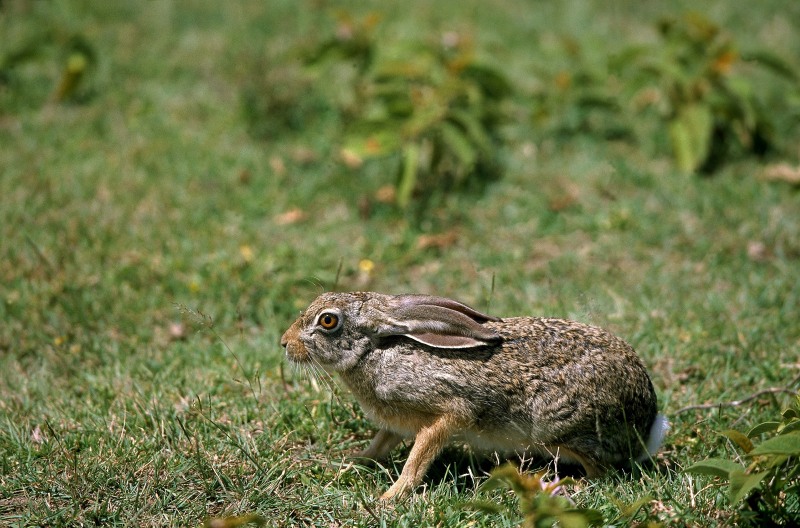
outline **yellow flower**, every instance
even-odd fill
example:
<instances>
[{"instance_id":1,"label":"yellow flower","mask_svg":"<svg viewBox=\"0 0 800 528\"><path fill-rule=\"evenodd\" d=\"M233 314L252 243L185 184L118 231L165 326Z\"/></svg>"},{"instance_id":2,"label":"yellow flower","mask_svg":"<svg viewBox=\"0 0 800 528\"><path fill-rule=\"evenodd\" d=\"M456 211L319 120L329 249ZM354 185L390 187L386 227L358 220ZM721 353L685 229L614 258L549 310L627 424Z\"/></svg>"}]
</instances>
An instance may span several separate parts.
<instances>
[{"instance_id":1,"label":"yellow flower","mask_svg":"<svg viewBox=\"0 0 800 528\"><path fill-rule=\"evenodd\" d=\"M370 274L375 268L375 264L372 260L368 259L363 259L359 261L358 267L360 271L366 274Z\"/></svg>"}]
</instances>

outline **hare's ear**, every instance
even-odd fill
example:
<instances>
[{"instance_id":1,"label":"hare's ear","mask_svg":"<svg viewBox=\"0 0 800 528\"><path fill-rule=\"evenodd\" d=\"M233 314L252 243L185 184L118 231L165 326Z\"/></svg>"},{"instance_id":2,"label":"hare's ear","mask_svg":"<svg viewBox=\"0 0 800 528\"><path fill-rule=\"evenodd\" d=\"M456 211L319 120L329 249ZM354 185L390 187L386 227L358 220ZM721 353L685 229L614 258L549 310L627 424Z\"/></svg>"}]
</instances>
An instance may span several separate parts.
<instances>
[{"instance_id":1,"label":"hare's ear","mask_svg":"<svg viewBox=\"0 0 800 528\"><path fill-rule=\"evenodd\" d=\"M453 310L465 315L479 323L483 323L487 321L499 322L502 319L496 317L490 316L452 299L440 297L417 294L406 294L393 297L393 302L403 306L436 306Z\"/></svg>"},{"instance_id":2,"label":"hare's ear","mask_svg":"<svg viewBox=\"0 0 800 528\"><path fill-rule=\"evenodd\" d=\"M499 319L481 313L467 306L450 299L420 295L403 295L394 297L385 305L379 308L382 318L375 329L375 334L380 337L403 335L427 345L439 348L471 348L490 345L499 343L502 339L498 333L480 324L487 321L499 321Z\"/></svg>"}]
</instances>

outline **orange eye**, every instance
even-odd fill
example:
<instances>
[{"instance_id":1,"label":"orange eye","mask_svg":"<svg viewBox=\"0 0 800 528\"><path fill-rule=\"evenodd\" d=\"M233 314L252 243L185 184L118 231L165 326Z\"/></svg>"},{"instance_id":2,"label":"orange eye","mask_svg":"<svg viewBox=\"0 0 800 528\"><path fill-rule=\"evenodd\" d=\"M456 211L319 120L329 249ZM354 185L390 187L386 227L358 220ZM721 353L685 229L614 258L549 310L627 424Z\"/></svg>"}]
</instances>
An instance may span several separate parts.
<instances>
[{"instance_id":1,"label":"orange eye","mask_svg":"<svg viewBox=\"0 0 800 528\"><path fill-rule=\"evenodd\" d=\"M337 327L339 323L339 318L336 314L330 313L325 313L320 316L319 321L319 325L323 328L327 330L331 330Z\"/></svg>"}]
</instances>

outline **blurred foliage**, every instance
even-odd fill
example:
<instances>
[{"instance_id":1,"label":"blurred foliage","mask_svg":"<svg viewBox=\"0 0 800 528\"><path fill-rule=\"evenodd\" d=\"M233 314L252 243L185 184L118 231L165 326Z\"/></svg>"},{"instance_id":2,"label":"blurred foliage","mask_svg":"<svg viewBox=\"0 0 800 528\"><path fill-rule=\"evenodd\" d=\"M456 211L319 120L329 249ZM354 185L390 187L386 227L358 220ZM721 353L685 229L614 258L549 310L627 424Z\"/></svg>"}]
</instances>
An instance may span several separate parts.
<instances>
[{"instance_id":1,"label":"blurred foliage","mask_svg":"<svg viewBox=\"0 0 800 528\"><path fill-rule=\"evenodd\" d=\"M576 507L567 494L566 489L576 483L570 478L561 479L557 477L550 481L545 478L547 474L546 470L531 474L524 473L509 463L492 470L490 477L482 487L487 490L510 488L519 500L519 509L523 516L522 526L529 528L538 528L555 526L581 528L608 524L599 510ZM608 521L612 525L631 525L654 528L661 524L646 517L644 507L652 501L651 496L645 496L628 504L614 497L610 497L618 511L617 515ZM500 507L495 503L475 502L471 505L485 511L499 513Z\"/></svg>"},{"instance_id":2,"label":"blurred foliage","mask_svg":"<svg viewBox=\"0 0 800 528\"><path fill-rule=\"evenodd\" d=\"M380 19L375 15L368 15L362 20L354 19L350 13L343 11L336 14L337 24L334 34L317 43L316 36L311 36L307 41L297 42L287 50L260 58L256 63L257 74L245 82L242 94L245 117L252 135L266 139L275 139L289 133L301 132L313 126L322 130L329 121L337 125L351 118L357 111L357 96L362 79L371 64L375 49L373 30Z\"/></svg>"},{"instance_id":3,"label":"blurred foliage","mask_svg":"<svg viewBox=\"0 0 800 528\"><path fill-rule=\"evenodd\" d=\"M263 84L246 90L244 100L252 131L271 137L285 129L306 126L322 111L335 112L345 131L341 152L342 160L354 170L366 163L383 161L396 164L387 173L396 173L395 188L389 199L402 209L406 209L415 197L428 199L433 194L488 181L499 177L502 165L498 153L502 144L499 129L504 120L503 104L512 93L511 85L502 72L477 60L471 38L460 34L447 32L439 41L410 43L375 38L375 29L380 19L374 13L357 20L347 13L340 13L334 34L302 52L304 59L302 66L279 65L274 69L264 68Z\"/></svg>"},{"instance_id":4,"label":"blurred foliage","mask_svg":"<svg viewBox=\"0 0 800 528\"><path fill-rule=\"evenodd\" d=\"M486 181L497 177L501 171L497 153L501 144L499 127L503 120L502 104L512 92L510 84L500 70L477 62L471 39L456 33L447 33L437 43L413 43L407 51L402 44L380 42L387 50L378 49L378 41L370 35L375 18L367 18L369 23L358 26L341 25L334 39L325 42L313 57L312 64L328 61L356 62L358 75L354 88L354 111L345 113L347 132L342 157L353 167L372 159L400 159L396 184L395 203L404 210L413 198L440 190L446 191L468 184L471 180Z\"/></svg>"},{"instance_id":5,"label":"blurred foliage","mask_svg":"<svg viewBox=\"0 0 800 528\"><path fill-rule=\"evenodd\" d=\"M0 45L0 109L5 111L41 105L48 101L61 102L65 101L84 102L93 94L89 78L97 62L97 53L88 39L82 35L58 29L54 27L42 27L33 34L14 35L4 39Z\"/></svg>"},{"instance_id":6,"label":"blurred foliage","mask_svg":"<svg viewBox=\"0 0 800 528\"><path fill-rule=\"evenodd\" d=\"M627 117L626 103L628 87L624 81L633 61L641 52L641 48L631 47L621 53L601 56L591 55L591 50L573 37L564 37L559 40L561 50L566 59L558 62L559 68L555 71L546 71L547 62L541 65L537 74L542 80L541 85L532 94L533 122L541 136L567 139L582 134L608 139L633 140L635 131Z\"/></svg>"},{"instance_id":7,"label":"blurred foliage","mask_svg":"<svg viewBox=\"0 0 800 528\"><path fill-rule=\"evenodd\" d=\"M614 53L588 45L575 36L560 39L563 61L542 61L539 86L527 95L511 85L499 67L479 61L470 35L448 31L437 39L409 43L376 36L381 17L373 13L360 19L341 11L332 34L273 64L266 64L258 82L245 89L245 104L253 132L270 138L314 123L322 114L337 118L336 134L345 131L340 156L351 169L376 160L395 164L382 172L397 174L391 200L403 210L417 197L422 203L436 194L494 180L503 172L499 152L503 144L500 132L512 97L527 97L536 129L542 138L569 138L584 134L604 139L637 142L662 151L667 141L677 169L687 172L712 173L729 161L743 155L761 156L783 149L781 137L790 135L800 118L799 76L793 64L767 49L740 51L731 35L702 15L691 13L679 18L663 19L656 24L658 39L654 44L627 43ZM777 102L758 89L761 72L784 79L785 95ZM555 71L545 71L551 63L559 66Z\"/></svg>"},{"instance_id":8,"label":"blurred foliage","mask_svg":"<svg viewBox=\"0 0 800 528\"><path fill-rule=\"evenodd\" d=\"M748 463L743 465L740 461L742 457L738 455L732 459L722 458L711 458L694 464L686 470L691 473L713 476L727 482L729 499L732 504L740 504L746 512L743 516L763 526L794 525L800 521L800 396L796 396L794 404L783 412L781 420L764 422L755 426L746 434L733 430L723 431L723 435L736 445ZM753 439L766 434L771 437L755 445Z\"/></svg>"},{"instance_id":9,"label":"blurred foliage","mask_svg":"<svg viewBox=\"0 0 800 528\"><path fill-rule=\"evenodd\" d=\"M493 470L490 477L482 487L488 490L502 488L510 488L519 499L519 508L524 518L522 525L527 528L539 528L557 526L572 528L581 528L603 524L603 517L599 511L585 508L577 508L564 493L565 487L575 483L571 478L545 480L546 470L532 474L522 473L512 464L506 464ZM496 512L500 509L495 503L473 503L478 508L488 511Z\"/></svg>"},{"instance_id":10,"label":"blurred foliage","mask_svg":"<svg viewBox=\"0 0 800 528\"><path fill-rule=\"evenodd\" d=\"M712 173L730 160L742 155L762 156L782 149L781 136L790 133L800 119L800 76L793 65L768 49L756 49L745 52L739 50L731 35L702 15L690 13L680 18L663 19L655 25L660 39L653 45L626 44L620 52L598 55L574 38L563 38L562 43L566 59L561 70L543 73L543 86L533 94L533 121L545 136L560 138L586 134L605 139L619 139L649 142L659 151L662 140L667 139L677 168L686 172ZM783 79L785 89L778 101L758 89L760 80L757 69ZM661 120L666 121L667 137L663 138L660 132Z\"/></svg>"},{"instance_id":11,"label":"blurred foliage","mask_svg":"<svg viewBox=\"0 0 800 528\"><path fill-rule=\"evenodd\" d=\"M250 134L255 137L268 140L280 137L288 132L300 132L304 129L315 124L322 115L329 113L330 109L325 98L313 76L292 61L273 58L259 60L258 73L244 83L242 90L242 106Z\"/></svg>"},{"instance_id":12,"label":"blurred foliage","mask_svg":"<svg viewBox=\"0 0 800 528\"><path fill-rule=\"evenodd\" d=\"M52 95L53 100L57 101L74 100L79 101L89 94L85 87L87 77L96 63L96 55L92 47L87 40L77 34L71 38L65 47L62 60L63 64L61 75Z\"/></svg>"},{"instance_id":13,"label":"blurred foliage","mask_svg":"<svg viewBox=\"0 0 800 528\"><path fill-rule=\"evenodd\" d=\"M700 14L690 13L681 18L663 20L657 24L661 40L642 65L646 72L652 73L666 96L668 130L676 165L683 171L712 173L736 152L762 156L778 147L778 139L771 114L780 109L768 108L760 97L747 62L751 62L787 79L797 88L798 75L790 65L779 56L766 50L757 50L743 56L730 34Z\"/></svg>"}]
</instances>

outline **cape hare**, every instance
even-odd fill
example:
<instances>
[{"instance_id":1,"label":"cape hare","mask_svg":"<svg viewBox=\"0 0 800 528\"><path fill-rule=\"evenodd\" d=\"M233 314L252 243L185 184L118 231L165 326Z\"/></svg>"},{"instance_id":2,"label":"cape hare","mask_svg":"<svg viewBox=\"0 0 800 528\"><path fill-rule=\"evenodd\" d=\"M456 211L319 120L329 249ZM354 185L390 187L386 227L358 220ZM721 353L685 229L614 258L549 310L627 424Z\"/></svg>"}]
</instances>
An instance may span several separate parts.
<instances>
[{"instance_id":1,"label":"cape hare","mask_svg":"<svg viewBox=\"0 0 800 528\"><path fill-rule=\"evenodd\" d=\"M414 444L400 476L382 498L386 499L409 492L420 483L431 462L450 439L459 439L479 449L558 456L581 464L588 478L600 475L607 469L624 467L655 454L668 428L666 419L658 413L656 395L645 368L629 344L602 329L563 319L528 317L497 318L482 313L454 300L424 295L388 295L370 292L322 293L280 338L289 361L339 373L368 416L381 427L369 446L359 456L377 459L384 457L404 438L414 438Z\"/></svg>"}]
</instances>

